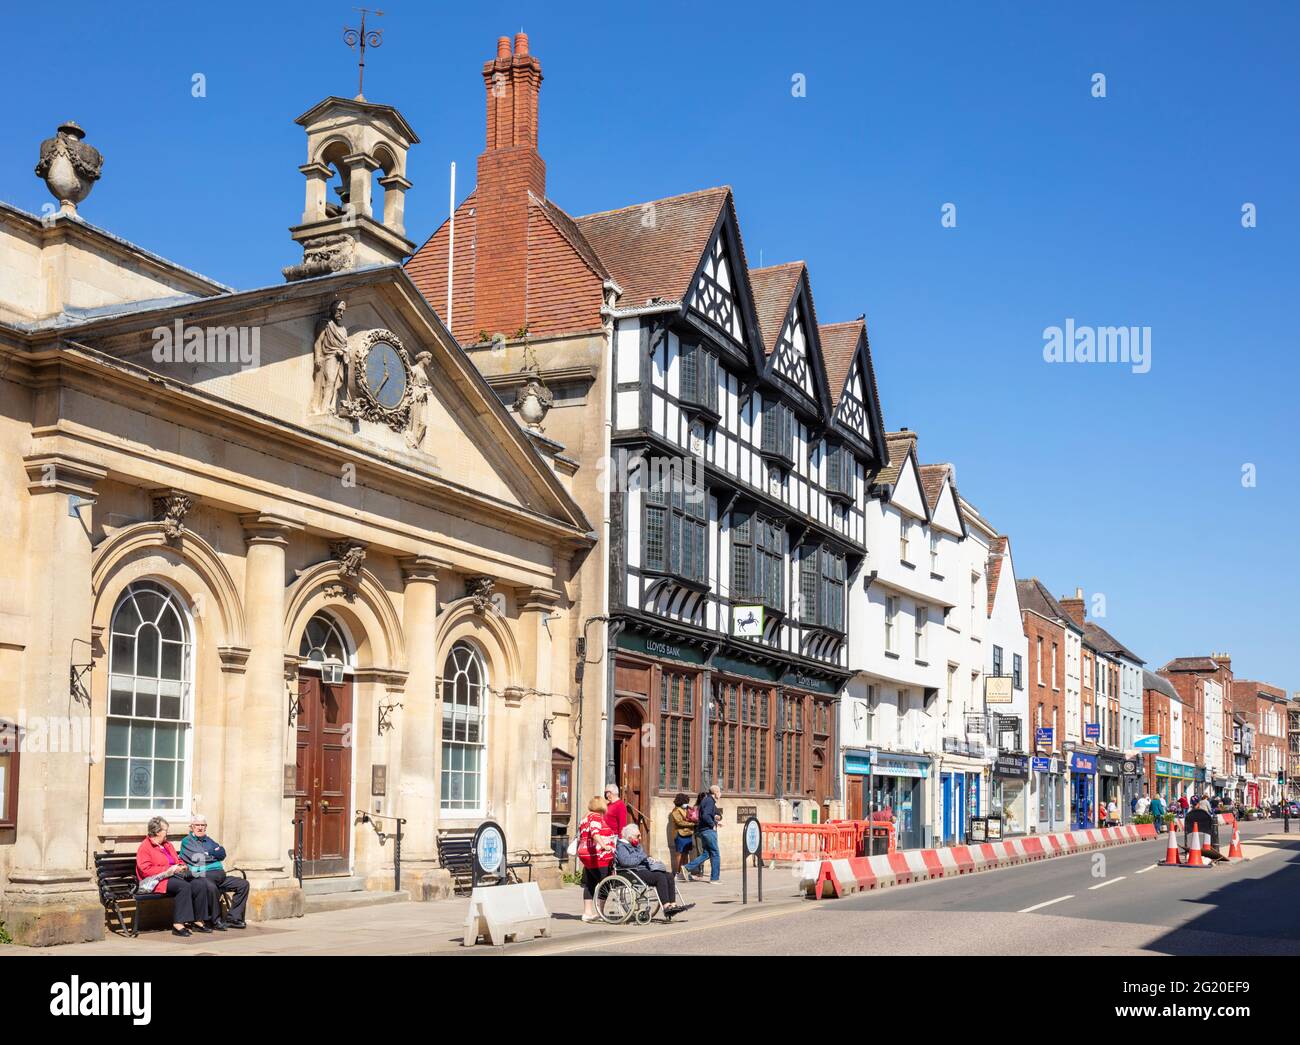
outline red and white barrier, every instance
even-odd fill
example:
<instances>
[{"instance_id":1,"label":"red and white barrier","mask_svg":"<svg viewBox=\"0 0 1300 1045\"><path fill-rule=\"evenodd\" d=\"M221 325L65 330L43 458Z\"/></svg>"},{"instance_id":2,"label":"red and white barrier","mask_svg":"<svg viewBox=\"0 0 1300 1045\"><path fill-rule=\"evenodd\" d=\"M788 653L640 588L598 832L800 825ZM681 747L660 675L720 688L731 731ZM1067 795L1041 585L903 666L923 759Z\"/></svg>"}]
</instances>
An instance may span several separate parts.
<instances>
[{"instance_id":1,"label":"red and white barrier","mask_svg":"<svg viewBox=\"0 0 1300 1045\"><path fill-rule=\"evenodd\" d=\"M840 897L857 892L1017 865L1082 851L1119 845L1155 838L1156 832L1153 823L1092 830L1028 836L999 842L921 850L910 850L868 857L803 861L796 869L801 891L820 899L830 896Z\"/></svg>"}]
</instances>

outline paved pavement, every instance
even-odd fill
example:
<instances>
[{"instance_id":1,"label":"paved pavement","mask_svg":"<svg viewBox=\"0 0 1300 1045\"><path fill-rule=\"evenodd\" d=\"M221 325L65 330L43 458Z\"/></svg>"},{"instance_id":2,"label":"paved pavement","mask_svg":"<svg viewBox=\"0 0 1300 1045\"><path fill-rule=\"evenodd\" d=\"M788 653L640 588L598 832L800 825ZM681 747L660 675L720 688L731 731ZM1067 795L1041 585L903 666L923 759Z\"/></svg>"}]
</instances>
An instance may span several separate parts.
<instances>
[{"instance_id":1,"label":"paved pavement","mask_svg":"<svg viewBox=\"0 0 1300 1045\"><path fill-rule=\"evenodd\" d=\"M1247 862L1204 870L1157 867L1165 852L1163 839L982 873L765 912L748 913L723 924L698 928L683 926L653 939L608 941L594 946L585 941L559 941L520 949L531 953L746 954L947 954L970 955L1037 954L1130 954L1300 955L1300 834L1281 835L1276 824L1264 822L1242 826Z\"/></svg>"},{"instance_id":2,"label":"paved pavement","mask_svg":"<svg viewBox=\"0 0 1300 1045\"><path fill-rule=\"evenodd\" d=\"M1300 833L1281 835L1275 823L1243 824L1248 862L1201 871L1155 867L1164 854L1162 839L1009 868L818 902L803 899L788 868L765 871L765 903L757 905L751 875L749 906L740 904L740 874L731 871L718 886L690 883L679 886L682 898L698 906L669 925L611 927L581 923L581 893L575 886L543 893L552 915L552 937L497 947L462 947L467 898L431 903L396 903L258 924L244 931L176 939L166 932L49 949L0 948L0 955L300 955L555 954L1153 954L1300 954Z\"/></svg>"}]
</instances>

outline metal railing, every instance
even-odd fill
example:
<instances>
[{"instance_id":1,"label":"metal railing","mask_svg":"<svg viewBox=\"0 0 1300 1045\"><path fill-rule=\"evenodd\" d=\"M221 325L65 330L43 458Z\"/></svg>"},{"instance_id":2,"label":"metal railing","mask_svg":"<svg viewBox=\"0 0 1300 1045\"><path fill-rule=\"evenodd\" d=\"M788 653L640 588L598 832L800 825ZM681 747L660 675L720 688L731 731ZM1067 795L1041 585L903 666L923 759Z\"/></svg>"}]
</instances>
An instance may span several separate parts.
<instances>
[{"instance_id":1,"label":"metal railing","mask_svg":"<svg viewBox=\"0 0 1300 1045\"><path fill-rule=\"evenodd\" d=\"M368 823L378 820L390 820L395 822L396 830L393 836L395 841L394 854L394 892L400 891L401 875L401 859L402 829L407 821L403 818L375 813L370 813L364 810L357 810L356 813L359 823ZM375 824L375 829L377 834L382 842L388 836Z\"/></svg>"}]
</instances>

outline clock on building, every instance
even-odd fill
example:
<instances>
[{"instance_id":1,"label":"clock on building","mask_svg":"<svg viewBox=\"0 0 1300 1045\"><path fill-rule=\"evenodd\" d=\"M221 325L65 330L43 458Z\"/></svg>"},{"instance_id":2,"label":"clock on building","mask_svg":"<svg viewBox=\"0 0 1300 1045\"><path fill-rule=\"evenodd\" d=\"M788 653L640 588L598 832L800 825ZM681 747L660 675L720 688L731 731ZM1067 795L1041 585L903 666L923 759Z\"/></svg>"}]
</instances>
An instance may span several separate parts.
<instances>
[{"instance_id":1,"label":"clock on building","mask_svg":"<svg viewBox=\"0 0 1300 1045\"><path fill-rule=\"evenodd\" d=\"M346 411L352 416L389 425L396 430L404 428L409 421L411 409L411 364L409 354L397 336L388 330L376 329L361 334L355 343L352 374L352 392Z\"/></svg>"}]
</instances>

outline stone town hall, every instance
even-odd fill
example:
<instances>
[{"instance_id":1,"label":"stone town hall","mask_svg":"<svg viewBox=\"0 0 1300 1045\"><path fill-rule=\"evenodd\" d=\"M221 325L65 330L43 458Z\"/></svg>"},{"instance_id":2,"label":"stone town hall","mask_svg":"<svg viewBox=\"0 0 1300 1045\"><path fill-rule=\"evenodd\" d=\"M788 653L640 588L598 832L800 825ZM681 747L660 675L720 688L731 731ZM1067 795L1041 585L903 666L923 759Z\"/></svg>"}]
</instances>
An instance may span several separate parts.
<instances>
[{"instance_id":1,"label":"stone town hall","mask_svg":"<svg viewBox=\"0 0 1300 1045\"><path fill-rule=\"evenodd\" d=\"M548 199L538 142L541 65L520 33L483 66L488 129L475 189L421 247L406 237L407 153L420 139L394 107L332 96L303 113L305 204L281 284L237 292L98 228L81 214L117 187L83 130L69 122L41 147L39 169L59 208L43 217L0 203L0 443L6 487L0 518L10 553L0 563L0 658L12 683L0 694L0 915L20 943L98 938L106 920L93 888L93 854L134 849L155 814L179 833L198 811L252 883L251 918L301 914L305 891L392 889L395 817L403 818L402 887L420 900L447 894L437 836L495 819L543 878L559 876L554 853L606 778L619 780L658 849L673 793L721 782L731 807L752 806L764 819L838 815L836 702L848 678L849 591L865 562L864 510L887 453L864 321L821 323L803 263L749 269L732 191L718 187L576 218Z\"/></svg>"}]
</instances>

